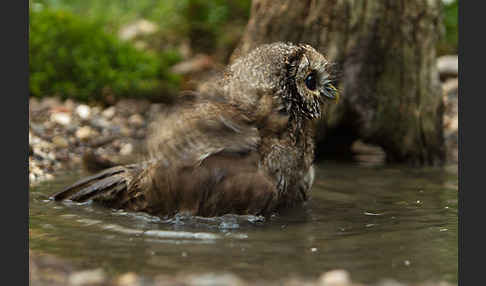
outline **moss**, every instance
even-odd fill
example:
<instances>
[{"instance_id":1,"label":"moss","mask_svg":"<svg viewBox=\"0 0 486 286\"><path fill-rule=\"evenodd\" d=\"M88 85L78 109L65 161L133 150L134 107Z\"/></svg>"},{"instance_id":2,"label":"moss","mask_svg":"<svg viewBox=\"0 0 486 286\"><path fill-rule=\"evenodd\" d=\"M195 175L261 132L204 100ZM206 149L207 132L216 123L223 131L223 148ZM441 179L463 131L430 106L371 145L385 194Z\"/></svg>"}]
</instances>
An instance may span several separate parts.
<instances>
[{"instance_id":1,"label":"moss","mask_svg":"<svg viewBox=\"0 0 486 286\"><path fill-rule=\"evenodd\" d=\"M244 29L248 20L251 6L251 0L236 0L232 1L220 0L166 0L162 1L142 0L108 1L90 0L30 0L41 6L51 9L67 11L98 22L111 32L115 33L124 25L142 18L157 24L159 31L149 37L147 42L149 47L157 51L164 50L168 47L173 47L178 45L183 41L189 40L194 53L207 53L219 56L223 52L222 61L236 44Z\"/></svg>"},{"instance_id":2,"label":"moss","mask_svg":"<svg viewBox=\"0 0 486 286\"><path fill-rule=\"evenodd\" d=\"M138 50L129 43L121 41L104 31L100 23L82 18L66 11L53 11L45 8L39 11L31 11L30 16L29 48L30 91L32 96L40 97L50 95L58 95L64 98L70 97L81 101L96 100L103 100L107 94L116 97L153 97L165 92L170 92L177 88L179 79L168 73L169 66L178 60L178 56L172 52L168 52L158 55Z\"/></svg>"},{"instance_id":3,"label":"moss","mask_svg":"<svg viewBox=\"0 0 486 286\"><path fill-rule=\"evenodd\" d=\"M451 1L443 1L442 10L444 28L444 32L440 41L437 48L439 55L449 54L453 54L458 52L458 0Z\"/></svg>"}]
</instances>

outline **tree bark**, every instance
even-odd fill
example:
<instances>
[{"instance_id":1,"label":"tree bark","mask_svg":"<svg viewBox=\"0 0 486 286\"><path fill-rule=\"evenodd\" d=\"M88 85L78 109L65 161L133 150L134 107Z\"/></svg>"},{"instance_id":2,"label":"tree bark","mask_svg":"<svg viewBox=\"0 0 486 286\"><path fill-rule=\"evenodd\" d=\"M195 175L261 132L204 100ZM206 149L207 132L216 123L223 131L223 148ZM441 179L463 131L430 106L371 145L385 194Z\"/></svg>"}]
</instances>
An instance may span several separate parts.
<instances>
[{"instance_id":1,"label":"tree bark","mask_svg":"<svg viewBox=\"0 0 486 286\"><path fill-rule=\"evenodd\" d=\"M387 161L427 165L436 165L444 162L445 153L442 124L443 108L439 78L436 66L436 55L435 48L441 29L440 0L392 0L372 1L350 0L253 0L250 20L238 49L233 54L233 58L262 44L280 41L309 44L324 54L331 62L335 63L338 71L337 83L341 92L341 101L328 111L326 123L319 133L317 155L350 151L351 144L357 139L381 146L386 154Z\"/></svg>"}]
</instances>

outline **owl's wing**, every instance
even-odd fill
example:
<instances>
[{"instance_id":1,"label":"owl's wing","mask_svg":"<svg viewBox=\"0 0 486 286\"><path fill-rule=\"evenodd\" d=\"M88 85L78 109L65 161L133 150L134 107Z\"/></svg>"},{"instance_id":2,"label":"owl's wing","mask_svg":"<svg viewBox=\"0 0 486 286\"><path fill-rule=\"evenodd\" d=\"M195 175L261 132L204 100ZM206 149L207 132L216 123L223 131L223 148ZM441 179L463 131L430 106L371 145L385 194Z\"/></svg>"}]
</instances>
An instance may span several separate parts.
<instances>
[{"instance_id":1,"label":"owl's wing","mask_svg":"<svg viewBox=\"0 0 486 286\"><path fill-rule=\"evenodd\" d=\"M168 109L152 124L148 146L152 158L157 160L167 167L182 161L188 164L198 165L206 158L219 152L240 153L247 153L256 149L260 141L260 135L254 120L252 120L251 115L235 106L227 103L224 98L215 96L209 97L193 93L184 95L189 99L183 99L182 103Z\"/></svg>"},{"instance_id":2,"label":"owl's wing","mask_svg":"<svg viewBox=\"0 0 486 286\"><path fill-rule=\"evenodd\" d=\"M165 111L153 124L149 147L152 157L149 161L130 167L117 167L82 180L53 196L57 200L69 199L82 202L92 199L102 202L111 207L128 209L166 215L171 214L175 211L186 210L194 214L200 214L208 216L218 214L233 210L243 213L247 210L255 214L270 209L271 202L275 198L273 182L258 169L259 157L256 151L260 138L258 129L250 115L227 103L221 98L194 97L193 97Z\"/></svg>"}]
</instances>

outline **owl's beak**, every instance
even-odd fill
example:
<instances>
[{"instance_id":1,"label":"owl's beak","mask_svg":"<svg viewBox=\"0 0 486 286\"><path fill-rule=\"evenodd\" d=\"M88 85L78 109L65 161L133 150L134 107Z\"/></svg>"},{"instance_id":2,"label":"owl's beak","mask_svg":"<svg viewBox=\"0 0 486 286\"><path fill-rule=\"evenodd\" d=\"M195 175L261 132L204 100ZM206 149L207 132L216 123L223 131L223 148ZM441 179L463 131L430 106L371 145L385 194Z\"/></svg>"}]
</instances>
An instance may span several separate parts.
<instances>
[{"instance_id":1,"label":"owl's beak","mask_svg":"<svg viewBox=\"0 0 486 286\"><path fill-rule=\"evenodd\" d=\"M322 96L330 100L331 100L335 101L336 105L339 101L339 99L340 95L338 90L332 84L328 84L324 90L322 91L321 92L321 96Z\"/></svg>"}]
</instances>

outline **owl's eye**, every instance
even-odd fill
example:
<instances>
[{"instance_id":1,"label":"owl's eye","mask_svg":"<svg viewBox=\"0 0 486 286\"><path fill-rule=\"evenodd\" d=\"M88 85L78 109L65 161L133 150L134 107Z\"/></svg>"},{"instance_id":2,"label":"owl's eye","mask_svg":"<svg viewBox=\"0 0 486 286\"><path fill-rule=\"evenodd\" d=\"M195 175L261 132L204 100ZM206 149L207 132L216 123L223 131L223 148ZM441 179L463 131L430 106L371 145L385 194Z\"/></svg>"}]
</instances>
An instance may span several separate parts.
<instances>
[{"instance_id":1,"label":"owl's eye","mask_svg":"<svg viewBox=\"0 0 486 286\"><path fill-rule=\"evenodd\" d=\"M317 81L315 72L312 72L306 77L305 82L305 83L308 89L312 91L316 90L317 86Z\"/></svg>"}]
</instances>

